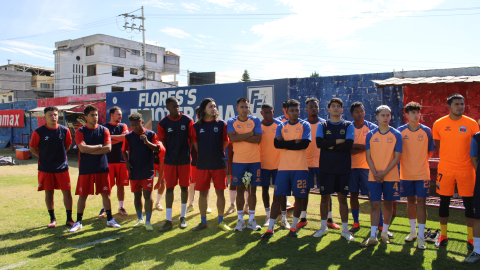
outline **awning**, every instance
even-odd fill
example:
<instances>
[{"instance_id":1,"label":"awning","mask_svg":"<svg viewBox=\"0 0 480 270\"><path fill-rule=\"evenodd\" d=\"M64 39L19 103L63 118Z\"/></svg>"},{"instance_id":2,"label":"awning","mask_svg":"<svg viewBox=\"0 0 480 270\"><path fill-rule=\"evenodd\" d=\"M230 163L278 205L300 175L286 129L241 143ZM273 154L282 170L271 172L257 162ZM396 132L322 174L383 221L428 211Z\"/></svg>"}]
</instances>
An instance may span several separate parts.
<instances>
[{"instance_id":1,"label":"awning","mask_svg":"<svg viewBox=\"0 0 480 270\"><path fill-rule=\"evenodd\" d=\"M377 87L396 86L408 85L433 84L441 84L446 83L444 84L461 83L480 83L480 76L448 76L444 77L429 77L407 78L391 78L384 80L372 80Z\"/></svg>"},{"instance_id":2,"label":"awning","mask_svg":"<svg viewBox=\"0 0 480 270\"><path fill-rule=\"evenodd\" d=\"M59 112L74 113L76 113L69 110L71 110L79 107L86 106L83 104L78 104L74 105L62 105L54 106L58 108ZM25 112L28 113L32 113L32 117L44 117L44 111L45 107L38 107Z\"/></svg>"}]
</instances>

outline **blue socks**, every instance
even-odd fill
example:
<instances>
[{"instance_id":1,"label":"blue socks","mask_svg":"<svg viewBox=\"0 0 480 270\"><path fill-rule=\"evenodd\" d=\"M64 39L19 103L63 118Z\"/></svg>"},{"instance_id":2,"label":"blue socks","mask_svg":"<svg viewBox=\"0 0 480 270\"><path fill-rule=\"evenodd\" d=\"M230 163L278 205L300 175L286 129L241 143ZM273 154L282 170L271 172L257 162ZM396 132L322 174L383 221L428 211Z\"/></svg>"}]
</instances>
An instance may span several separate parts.
<instances>
[{"instance_id":1,"label":"blue socks","mask_svg":"<svg viewBox=\"0 0 480 270\"><path fill-rule=\"evenodd\" d=\"M380 213L380 218L378 226L381 227L383 227L383 214L381 210Z\"/></svg>"},{"instance_id":2,"label":"blue socks","mask_svg":"<svg viewBox=\"0 0 480 270\"><path fill-rule=\"evenodd\" d=\"M206 216L202 216L201 219L201 223L205 225L207 225L207 217Z\"/></svg>"},{"instance_id":3,"label":"blue socks","mask_svg":"<svg viewBox=\"0 0 480 270\"><path fill-rule=\"evenodd\" d=\"M149 223L152 215L152 213L146 213L146 222Z\"/></svg>"},{"instance_id":4,"label":"blue socks","mask_svg":"<svg viewBox=\"0 0 480 270\"><path fill-rule=\"evenodd\" d=\"M137 216L139 220L143 220L143 211L137 211L136 214L137 212Z\"/></svg>"},{"instance_id":5,"label":"blue socks","mask_svg":"<svg viewBox=\"0 0 480 270\"><path fill-rule=\"evenodd\" d=\"M351 211L354 221L354 223L359 223L359 209L351 209Z\"/></svg>"},{"instance_id":6,"label":"blue socks","mask_svg":"<svg viewBox=\"0 0 480 270\"><path fill-rule=\"evenodd\" d=\"M223 223L223 216L218 216L218 223L219 225L222 221Z\"/></svg>"}]
</instances>

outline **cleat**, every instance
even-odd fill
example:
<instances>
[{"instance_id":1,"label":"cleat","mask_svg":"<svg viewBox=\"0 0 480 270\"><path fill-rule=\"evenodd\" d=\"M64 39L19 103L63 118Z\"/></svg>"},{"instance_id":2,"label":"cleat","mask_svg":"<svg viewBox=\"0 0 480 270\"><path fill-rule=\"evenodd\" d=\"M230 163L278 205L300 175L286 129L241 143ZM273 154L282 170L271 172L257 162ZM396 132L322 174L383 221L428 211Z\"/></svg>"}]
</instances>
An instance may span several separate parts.
<instances>
[{"instance_id":1,"label":"cleat","mask_svg":"<svg viewBox=\"0 0 480 270\"><path fill-rule=\"evenodd\" d=\"M212 209L209 207L207 207L206 212L208 214L212 213Z\"/></svg>"},{"instance_id":2,"label":"cleat","mask_svg":"<svg viewBox=\"0 0 480 270\"><path fill-rule=\"evenodd\" d=\"M225 215L227 215L233 213L235 210L235 205L231 204L230 206L225 213Z\"/></svg>"},{"instance_id":3,"label":"cleat","mask_svg":"<svg viewBox=\"0 0 480 270\"><path fill-rule=\"evenodd\" d=\"M430 238L431 232L432 234L431 228L429 228L425 231L424 235L424 239L427 240Z\"/></svg>"},{"instance_id":4,"label":"cleat","mask_svg":"<svg viewBox=\"0 0 480 270\"><path fill-rule=\"evenodd\" d=\"M57 221L55 220L53 221L51 221L47 226L48 228L52 228L56 227L57 223Z\"/></svg>"},{"instance_id":5,"label":"cleat","mask_svg":"<svg viewBox=\"0 0 480 270\"><path fill-rule=\"evenodd\" d=\"M477 252L473 252L466 258L465 258L463 262L472 264L478 262L480 259L480 254L476 253Z\"/></svg>"},{"instance_id":6,"label":"cleat","mask_svg":"<svg viewBox=\"0 0 480 270\"><path fill-rule=\"evenodd\" d=\"M241 219L237 220L237 224L235 228L234 227L234 231L242 231L246 226L244 220L239 220Z\"/></svg>"},{"instance_id":7,"label":"cleat","mask_svg":"<svg viewBox=\"0 0 480 270\"><path fill-rule=\"evenodd\" d=\"M471 252L474 250L473 239L469 239L467 242L467 250Z\"/></svg>"},{"instance_id":8,"label":"cleat","mask_svg":"<svg viewBox=\"0 0 480 270\"><path fill-rule=\"evenodd\" d=\"M161 232L165 232L171 230L173 227L172 221L167 220L164 224L159 230Z\"/></svg>"},{"instance_id":9,"label":"cleat","mask_svg":"<svg viewBox=\"0 0 480 270\"><path fill-rule=\"evenodd\" d=\"M266 232L262 234L259 238L262 240L268 239L273 237L274 235L274 231L267 230Z\"/></svg>"},{"instance_id":10,"label":"cleat","mask_svg":"<svg viewBox=\"0 0 480 270\"><path fill-rule=\"evenodd\" d=\"M448 237L441 235L440 235L436 241L435 243L435 247L440 248L445 247L447 245L448 241Z\"/></svg>"},{"instance_id":11,"label":"cleat","mask_svg":"<svg viewBox=\"0 0 480 270\"><path fill-rule=\"evenodd\" d=\"M112 218L109 222L108 220L106 225L109 227L118 228L119 228L122 226L120 225L116 222L114 218Z\"/></svg>"},{"instance_id":12,"label":"cleat","mask_svg":"<svg viewBox=\"0 0 480 270\"><path fill-rule=\"evenodd\" d=\"M426 241L430 242L434 242L434 244L440 235L440 230L438 229L436 230L435 231L430 233L428 238L426 238Z\"/></svg>"},{"instance_id":13,"label":"cleat","mask_svg":"<svg viewBox=\"0 0 480 270\"><path fill-rule=\"evenodd\" d=\"M364 247L374 246L378 244L378 239L374 236L369 237L365 242L364 242L359 246Z\"/></svg>"},{"instance_id":14,"label":"cleat","mask_svg":"<svg viewBox=\"0 0 480 270\"><path fill-rule=\"evenodd\" d=\"M304 227L308 224L308 222L306 218L302 218L299 223L297 223L296 229L300 229Z\"/></svg>"},{"instance_id":15,"label":"cleat","mask_svg":"<svg viewBox=\"0 0 480 270\"><path fill-rule=\"evenodd\" d=\"M282 220L281 225L284 229L291 229L291 227L288 221L285 219L286 220Z\"/></svg>"},{"instance_id":16,"label":"cleat","mask_svg":"<svg viewBox=\"0 0 480 270\"><path fill-rule=\"evenodd\" d=\"M333 229L338 230L340 229L340 226L333 221L333 218L332 220L331 218L327 220L327 226Z\"/></svg>"},{"instance_id":17,"label":"cleat","mask_svg":"<svg viewBox=\"0 0 480 270\"><path fill-rule=\"evenodd\" d=\"M256 231L261 230L261 226L256 223L255 219L254 219L250 222L248 222L247 227L248 228L254 230L252 231Z\"/></svg>"},{"instance_id":18,"label":"cleat","mask_svg":"<svg viewBox=\"0 0 480 270\"><path fill-rule=\"evenodd\" d=\"M142 220L138 220L133 226L133 227L137 228L145 224L145 222L142 218Z\"/></svg>"},{"instance_id":19,"label":"cleat","mask_svg":"<svg viewBox=\"0 0 480 270\"><path fill-rule=\"evenodd\" d=\"M195 209L193 205L188 205L186 211L188 213L193 212Z\"/></svg>"},{"instance_id":20,"label":"cleat","mask_svg":"<svg viewBox=\"0 0 480 270\"><path fill-rule=\"evenodd\" d=\"M99 213L98 216L98 218L101 218L105 216L106 214L106 212L104 208L102 208Z\"/></svg>"},{"instance_id":21,"label":"cleat","mask_svg":"<svg viewBox=\"0 0 480 270\"><path fill-rule=\"evenodd\" d=\"M382 232L381 235L381 239L384 244L390 244L390 239L388 235L388 232Z\"/></svg>"},{"instance_id":22,"label":"cleat","mask_svg":"<svg viewBox=\"0 0 480 270\"><path fill-rule=\"evenodd\" d=\"M387 231L388 237L391 239L395 238L394 237L393 233L392 233L389 231Z\"/></svg>"},{"instance_id":23,"label":"cleat","mask_svg":"<svg viewBox=\"0 0 480 270\"><path fill-rule=\"evenodd\" d=\"M424 238L418 237L417 240L417 248L423 250L427 249L426 248L426 243Z\"/></svg>"},{"instance_id":24,"label":"cleat","mask_svg":"<svg viewBox=\"0 0 480 270\"><path fill-rule=\"evenodd\" d=\"M352 234L348 231L344 232L346 231L342 231L341 235L348 241L351 242L355 240Z\"/></svg>"},{"instance_id":25,"label":"cleat","mask_svg":"<svg viewBox=\"0 0 480 270\"><path fill-rule=\"evenodd\" d=\"M350 233L355 233L359 231L360 229L360 223L354 223L354 225L349 230Z\"/></svg>"},{"instance_id":26,"label":"cleat","mask_svg":"<svg viewBox=\"0 0 480 270\"><path fill-rule=\"evenodd\" d=\"M314 236L312 237L321 237L327 234L328 232L328 227L324 228L326 229L320 229L312 235Z\"/></svg>"},{"instance_id":27,"label":"cleat","mask_svg":"<svg viewBox=\"0 0 480 270\"><path fill-rule=\"evenodd\" d=\"M71 233L76 232L82 229L83 225L79 222L76 222L68 232Z\"/></svg>"},{"instance_id":28,"label":"cleat","mask_svg":"<svg viewBox=\"0 0 480 270\"><path fill-rule=\"evenodd\" d=\"M207 225L202 223L198 223L200 224L198 225L191 230L194 231L199 231L203 229L205 229L209 226Z\"/></svg>"},{"instance_id":29,"label":"cleat","mask_svg":"<svg viewBox=\"0 0 480 270\"><path fill-rule=\"evenodd\" d=\"M293 238L297 238L298 237L296 229L290 229L289 234L288 233L289 237Z\"/></svg>"},{"instance_id":30,"label":"cleat","mask_svg":"<svg viewBox=\"0 0 480 270\"><path fill-rule=\"evenodd\" d=\"M72 226L76 223L72 221L67 221L66 224L66 226L70 227L74 227Z\"/></svg>"},{"instance_id":31,"label":"cleat","mask_svg":"<svg viewBox=\"0 0 480 270\"><path fill-rule=\"evenodd\" d=\"M187 225L186 218L184 217L180 217L180 221L179 228L183 229L187 227Z\"/></svg>"},{"instance_id":32,"label":"cleat","mask_svg":"<svg viewBox=\"0 0 480 270\"><path fill-rule=\"evenodd\" d=\"M293 206L288 200L287 198L286 207L289 208L293 207Z\"/></svg>"},{"instance_id":33,"label":"cleat","mask_svg":"<svg viewBox=\"0 0 480 270\"><path fill-rule=\"evenodd\" d=\"M406 237L403 239L407 242L411 242L415 240L416 238L417 240L417 233L415 232L410 232L410 234Z\"/></svg>"},{"instance_id":34,"label":"cleat","mask_svg":"<svg viewBox=\"0 0 480 270\"><path fill-rule=\"evenodd\" d=\"M156 205L156 209L159 211L163 211L164 209L164 207L159 203L157 204Z\"/></svg>"},{"instance_id":35,"label":"cleat","mask_svg":"<svg viewBox=\"0 0 480 270\"><path fill-rule=\"evenodd\" d=\"M153 226L149 223L145 223L145 227L146 231L153 231Z\"/></svg>"},{"instance_id":36,"label":"cleat","mask_svg":"<svg viewBox=\"0 0 480 270\"><path fill-rule=\"evenodd\" d=\"M269 218L266 218L265 223L264 222L263 227L268 227L270 223Z\"/></svg>"},{"instance_id":37,"label":"cleat","mask_svg":"<svg viewBox=\"0 0 480 270\"><path fill-rule=\"evenodd\" d=\"M219 228L223 230L224 231L232 231L232 229L227 225L223 222L222 222L216 226L218 227L216 228Z\"/></svg>"},{"instance_id":38,"label":"cleat","mask_svg":"<svg viewBox=\"0 0 480 270\"><path fill-rule=\"evenodd\" d=\"M122 207L123 208L119 208L119 213L123 216L128 216L128 214L124 208Z\"/></svg>"}]
</instances>

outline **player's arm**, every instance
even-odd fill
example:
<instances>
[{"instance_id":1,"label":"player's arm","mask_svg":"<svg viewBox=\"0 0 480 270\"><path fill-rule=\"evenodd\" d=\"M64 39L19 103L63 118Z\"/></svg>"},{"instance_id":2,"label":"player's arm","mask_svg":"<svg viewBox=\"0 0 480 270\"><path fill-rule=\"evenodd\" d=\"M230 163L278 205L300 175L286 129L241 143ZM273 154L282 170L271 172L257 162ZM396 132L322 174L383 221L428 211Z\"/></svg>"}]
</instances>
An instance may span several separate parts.
<instances>
[{"instance_id":1,"label":"player's arm","mask_svg":"<svg viewBox=\"0 0 480 270\"><path fill-rule=\"evenodd\" d=\"M438 151L440 151L440 140L434 140L435 145L435 149Z\"/></svg>"},{"instance_id":2,"label":"player's arm","mask_svg":"<svg viewBox=\"0 0 480 270\"><path fill-rule=\"evenodd\" d=\"M30 151L33 155L38 156L39 155L38 150L38 148L36 148L30 147Z\"/></svg>"},{"instance_id":3,"label":"player's arm","mask_svg":"<svg viewBox=\"0 0 480 270\"><path fill-rule=\"evenodd\" d=\"M471 162L476 172L477 172L477 167L479 158L477 157L471 157Z\"/></svg>"},{"instance_id":4,"label":"player's arm","mask_svg":"<svg viewBox=\"0 0 480 270\"><path fill-rule=\"evenodd\" d=\"M198 152L198 143L196 142L194 142L193 145L196 151Z\"/></svg>"},{"instance_id":5,"label":"player's arm","mask_svg":"<svg viewBox=\"0 0 480 270\"><path fill-rule=\"evenodd\" d=\"M112 143L112 144L116 144L124 142L123 141L125 136L128 132L127 133L123 133L120 135L111 135Z\"/></svg>"},{"instance_id":6,"label":"player's arm","mask_svg":"<svg viewBox=\"0 0 480 270\"><path fill-rule=\"evenodd\" d=\"M122 149L122 154L125 161L126 168L129 173L131 172L131 165L128 158L128 152Z\"/></svg>"},{"instance_id":7,"label":"player's arm","mask_svg":"<svg viewBox=\"0 0 480 270\"><path fill-rule=\"evenodd\" d=\"M307 149L310 143L310 140L308 139L300 139L302 140L297 140L293 141L296 143L292 146L287 148L287 150L302 150Z\"/></svg>"},{"instance_id":8,"label":"player's arm","mask_svg":"<svg viewBox=\"0 0 480 270\"><path fill-rule=\"evenodd\" d=\"M377 174L374 174L374 177L379 179L383 179L392 169L396 167L400 160L402 152L394 152L394 159L392 160L384 171L377 171Z\"/></svg>"},{"instance_id":9,"label":"player's arm","mask_svg":"<svg viewBox=\"0 0 480 270\"><path fill-rule=\"evenodd\" d=\"M77 146L80 152L86 154L91 154L96 151L101 149L103 146L99 144L100 145L88 145L83 141L79 144L77 144Z\"/></svg>"},{"instance_id":10,"label":"player's arm","mask_svg":"<svg viewBox=\"0 0 480 270\"><path fill-rule=\"evenodd\" d=\"M316 143L318 148L323 149L334 149L334 146L341 144L345 142L345 139L327 140L321 137L316 137Z\"/></svg>"},{"instance_id":11,"label":"player's arm","mask_svg":"<svg viewBox=\"0 0 480 270\"><path fill-rule=\"evenodd\" d=\"M434 151L428 151L428 159L429 159L434 155Z\"/></svg>"},{"instance_id":12,"label":"player's arm","mask_svg":"<svg viewBox=\"0 0 480 270\"><path fill-rule=\"evenodd\" d=\"M102 155L110 152L111 150L111 143L107 143L109 144L106 144L102 146L97 150L94 151L88 154L95 155Z\"/></svg>"},{"instance_id":13,"label":"player's arm","mask_svg":"<svg viewBox=\"0 0 480 270\"><path fill-rule=\"evenodd\" d=\"M253 143L257 143L257 144L261 142L262 134L263 133L254 133L254 135L245 140L246 142Z\"/></svg>"},{"instance_id":14,"label":"player's arm","mask_svg":"<svg viewBox=\"0 0 480 270\"><path fill-rule=\"evenodd\" d=\"M370 169L370 170L374 176L377 175L377 169L376 171L374 163L371 157L371 151L372 150L368 149L364 152L366 152L366 160L368 165ZM379 183L383 182L383 179L376 179L375 177L375 180Z\"/></svg>"},{"instance_id":15,"label":"player's arm","mask_svg":"<svg viewBox=\"0 0 480 270\"><path fill-rule=\"evenodd\" d=\"M346 139L345 142L338 144L333 147L333 150L340 151L351 151L353 144L353 140L349 139Z\"/></svg>"},{"instance_id":16,"label":"player's arm","mask_svg":"<svg viewBox=\"0 0 480 270\"><path fill-rule=\"evenodd\" d=\"M479 158L478 147L478 143L474 136L471 141L470 150L470 152L471 162L476 172L477 172L477 166Z\"/></svg>"},{"instance_id":17,"label":"player's arm","mask_svg":"<svg viewBox=\"0 0 480 270\"><path fill-rule=\"evenodd\" d=\"M69 150L73 142L72 143L72 138L71 134L70 129L67 129L67 131L65 137L65 142L64 144L66 153Z\"/></svg>"},{"instance_id":18,"label":"player's arm","mask_svg":"<svg viewBox=\"0 0 480 270\"><path fill-rule=\"evenodd\" d=\"M160 149L160 147L158 144L158 139L155 134L151 142L150 142L145 134L141 134L143 135L140 135L140 139L146 144L149 149L156 153L159 153ZM156 140L156 144L155 142Z\"/></svg>"},{"instance_id":19,"label":"player's arm","mask_svg":"<svg viewBox=\"0 0 480 270\"><path fill-rule=\"evenodd\" d=\"M255 135L253 131L251 132L246 133L242 134L238 134L234 131L230 131L229 133L228 131L228 136L231 142L238 142L245 141L249 138Z\"/></svg>"}]
</instances>

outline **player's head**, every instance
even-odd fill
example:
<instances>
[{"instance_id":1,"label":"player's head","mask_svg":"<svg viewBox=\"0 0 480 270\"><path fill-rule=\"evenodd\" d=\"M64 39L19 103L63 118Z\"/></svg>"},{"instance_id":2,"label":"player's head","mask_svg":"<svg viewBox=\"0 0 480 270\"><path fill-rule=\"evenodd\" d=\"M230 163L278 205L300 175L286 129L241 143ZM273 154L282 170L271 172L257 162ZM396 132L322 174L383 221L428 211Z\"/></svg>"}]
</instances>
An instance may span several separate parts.
<instances>
[{"instance_id":1,"label":"player's head","mask_svg":"<svg viewBox=\"0 0 480 270\"><path fill-rule=\"evenodd\" d=\"M415 102L412 101L407 104L406 105L404 109L406 116L407 120L408 118L409 123L418 123L420 119L421 115L420 110L421 110L421 106L419 103Z\"/></svg>"},{"instance_id":2,"label":"player's head","mask_svg":"<svg viewBox=\"0 0 480 270\"><path fill-rule=\"evenodd\" d=\"M289 117L289 121L293 122L297 122L299 118L300 112L300 102L294 99L291 99L286 102L287 108L287 113Z\"/></svg>"},{"instance_id":3,"label":"player's head","mask_svg":"<svg viewBox=\"0 0 480 270\"><path fill-rule=\"evenodd\" d=\"M465 110L465 101L464 97L460 94L456 93L457 94L453 94L447 98L447 106L451 114L458 116L464 115L463 114Z\"/></svg>"},{"instance_id":4,"label":"player's head","mask_svg":"<svg viewBox=\"0 0 480 270\"><path fill-rule=\"evenodd\" d=\"M98 122L98 108L92 105L87 105L84 109L84 116L86 120L86 122L92 125L96 125Z\"/></svg>"},{"instance_id":5,"label":"player's head","mask_svg":"<svg viewBox=\"0 0 480 270\"><path fill-rule=\"evenodd\" d=\"M328 102L327 107L327 109L331 117L334 116L340 117L343 112L343 101L339 98L333 98Z\"/></svg>"},{"instance_id":6,"label":"player's head","mask_svg":"<svg viewBox=\"0 0 480 270\"><path fill-rule=\"evenodd\" d=\"M111 122L117 123L117 124L121 122L122 116L122 112L120 107L116 106L113 107L109 109L109 114Z\"/></svg>"},{"instance_id":7,"label":"player's head","mask_svg":"<svg viewBox=\"0 0 480 270\"><path fill-rule=\"evenodd\" d=\"M239 116L246 117L248 116L250 109L249 99L245 97L242 97L237 99L237 104L236 108L239 114Z\"/></svg>"},{"instance_id":8,"label":"player's head","mask_svg":"<svg viewBox=\"0 0 480 270\"><path fill-rule=\"evenodd\" d=\"M58 119L58 108L54 106L49 106L44 108L45 120L46 121L48 125L57 125Z\"/></svg>"},{"instance_id":9,"label":"player's head","mask_svg":"<svg viewBox=\"0 0 480 270\"><path fill-rule=\"evenodd\" d=\"M267 121L273 121L274 109L272 105L268 103L263 103L261 107L261 115L262 115L264 120Z\"/></svg>"},{"instance_id":10,"label":"player's head","mask_svg":"<svg viewBox=\"0 0 480 270\"><path fill-rule=\"evenodd\" d=\"M217 122L219 118L219 114L217 109L216 106L215 100L212 98L206 98L201 101L199 108L198 115L198 123L201 125L206 118L213 118Z\"/></svg>"},{"instance_id":11,"label":"player's head","mask_svg":"<svg viewBox=\"0 0 480 270\"><path fill-rule=\"evenodd\" d=\"M137 133L142 133L144 129L143 126L144 123L143 118L141 114L137 112L131 113L128 117L129 120L133 131Z\"/></svg>"},{"instance_id":12,"label":"player's head","mask_svg":"<svg viewBox=\"0 0 480 270\"><path fill-rule=\"evenodd\" d=\"M350 107L350 111L351 115L354 119L354 121L360 122L364 121L365 114L365 110L364 105L360 102L357 101L357 102L352 103Z\"/></svg>"},{"instance_id":13,"label":"player's head","mask_svg":"<svg viewBox=\"0 0 480 270\"><path fill-rule=\"evenodd\" d=\"M305 102L306 107L306 111L309 116L314 116L318 115L319 107L319 100L316 98L308 98Z\"/></svg>"},{"instance_id":14,"label":"player's head","mask_svg":"<svg viewBox=\"0 0 480 270\"><path fill-rule=\"evenodd\" d=\"M287 100L285 101L284 101L282 105L282 109L284 113L285 118L286 117L288 116L287 111L287 104L288 100Z\"/></svg>"},{"instance_id":15,"label":"player's head","mask_svg":"<svg viewBox=\"0 0 480 270\"><path fill-rule=\"evenodd\" d=\"M170 115L175 117L179 115L179 105L178 101L174 96L167 98L166 103L166 107L169 112Z\"/></svg>"},{"instance_id":16,"label":"player's head","mask_svg":"<svg viewBox=\"0 0 480 270\"><path fill-rule=\"evenodd\" d=\"M385 105L380 105L375 111L377 122L378 120L379 126L388 126L390 122L391 118L391 110L389 106Z\"/></svg>"}]
</instances>

